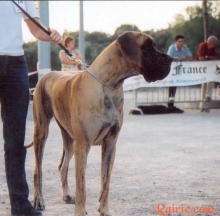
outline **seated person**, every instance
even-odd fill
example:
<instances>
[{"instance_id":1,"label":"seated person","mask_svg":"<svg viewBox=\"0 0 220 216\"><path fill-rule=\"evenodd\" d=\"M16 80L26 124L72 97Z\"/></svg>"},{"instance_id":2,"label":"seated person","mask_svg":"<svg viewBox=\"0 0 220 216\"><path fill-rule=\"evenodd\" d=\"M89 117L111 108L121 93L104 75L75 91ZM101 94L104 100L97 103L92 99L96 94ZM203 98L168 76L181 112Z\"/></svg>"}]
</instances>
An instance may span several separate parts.
<instances>
[{"instance_id":1,"label":"seated person","mask_svg":"<svg viewBox=\"0 0 220 216\"><path fill-rule=\"evenodd\" d=\"M170 46L167 53L170 57L172 57L174 61L189 61L193 60L192 54L191 53L187 46L184 44L185 40L184 36L182 35L176 35L175 38L175 43L174 43L171 45ZM169 95L168 108L170 108L174 107L174 99L177 87L169 87ZM180 112L183 112L181 109Z\"/></svg>"},{"instance_id":2,"label":"seated person","mask_svg":"<svg viewBox=\"0 0 220 216\"><path fill-rule=\"evenodd\" d=\"M203 42L199 44L196 55L196 60L202 60L200 61L209 60L214 60L219 58L217 53L216 50L216 46L218 41L216 37L214 36L210 36L207 40L207 42ZM205 102L211 101L211 97L214 84L214 82L208 82L202 84L201 93L201 100L204 102L200 103L200 106L201 112L210 112L210 110L206 107L205 106Z\"/></svg>"}]
</instances>

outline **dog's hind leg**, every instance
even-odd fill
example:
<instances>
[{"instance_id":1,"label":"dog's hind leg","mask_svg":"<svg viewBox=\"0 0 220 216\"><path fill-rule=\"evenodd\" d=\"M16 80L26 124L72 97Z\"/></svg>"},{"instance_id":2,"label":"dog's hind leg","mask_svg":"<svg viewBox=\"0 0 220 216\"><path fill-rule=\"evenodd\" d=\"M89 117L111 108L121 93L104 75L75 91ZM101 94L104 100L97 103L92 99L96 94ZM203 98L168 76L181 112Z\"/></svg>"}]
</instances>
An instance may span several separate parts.
<instances>
[{"instance_id":1,"label":"dog's hind leg","mask_svg":"<svg viewBox=\"0 0 220 216\"><path fill-rule=\"evenodd\" d=\"M45 144L48 134L50 121L53 115L52 109L50 105L50 101L41 93L39 96L39 94L41 90L38 88L34 97L33 107L34 125L34 133L33 142L35 157L34 181L34 195L33 206L37 209L44 210L45 208L42 191L42 165L43 155Z\"/></svg>"},{"instance_id":2,"label":"dog's hind leg","mask_svg":"<svg viewBox=\"0 0 220 216\"><path fill-rule=\"evenodd\" d=\"M60 125L58 121L57 122L61 130L61 132L63 140L63 152L62 157L60 163L58 167L59 173L60 171L60 176L62 185L63 195L63 200L68 204L74 204L74 196L70 196L69 188L68 183L68 170L70 159L72 158L73 154L73 142L74 140L69 135L64 128Z\"/></svg>"},{"instance_id":3,"label":"dog's hind leg","mask_svg":"<svg viewBox=\"0 0 220 216\"><path fill-rule=\"evenodd\" d=\"M114 162L116 149L116 142L106 142L102 144L102 152L101 171L101 188L99 200L100 203L98 211L99 211L100 215L101 216L111 216L110 212L109 214L108 197L109 193L110 181L111 173Z\"/></svg>"}]
</instances>

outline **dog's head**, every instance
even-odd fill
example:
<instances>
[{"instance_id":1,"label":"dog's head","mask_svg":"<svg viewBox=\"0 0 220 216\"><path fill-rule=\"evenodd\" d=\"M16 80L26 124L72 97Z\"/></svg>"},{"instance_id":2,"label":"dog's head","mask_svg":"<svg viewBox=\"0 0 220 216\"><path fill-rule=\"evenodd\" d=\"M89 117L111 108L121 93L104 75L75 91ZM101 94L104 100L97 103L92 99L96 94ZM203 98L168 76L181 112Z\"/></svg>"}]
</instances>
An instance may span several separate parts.
<instances>
[{"instance_id":1,"label":"dog's head","mask_svg":"<svg viewBox=\"0 0 220 216\"><path fill-rule=\"evenodd\" d=\"M138 32L129 31L120 35L116 41L116 46L118 46L124 59L130 64L133 64L137 73L143 75L146 81L151 82L158 80L164 79L169 73L172 60L172 58L156 49L154 39L150 36L146 34Z\"/></svg>"}]
</instances>

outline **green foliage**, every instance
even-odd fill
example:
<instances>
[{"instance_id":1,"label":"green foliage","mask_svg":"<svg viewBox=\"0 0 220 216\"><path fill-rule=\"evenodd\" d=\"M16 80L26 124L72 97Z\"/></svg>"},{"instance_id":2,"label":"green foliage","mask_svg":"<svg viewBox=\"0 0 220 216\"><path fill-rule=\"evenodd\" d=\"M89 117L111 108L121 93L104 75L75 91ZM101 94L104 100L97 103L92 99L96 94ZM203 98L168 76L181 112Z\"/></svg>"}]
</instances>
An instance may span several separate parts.
<instances>
[{"instance_id":1,"label":"green foliage","mask_svg":"<svg viewBox=\"0 0 220 216\"><path fill-rule=\"evenodd\" d=\"M204 34L203 17L203 13L202 6L201 6L197 4L197 5L191 7L187 7L186 10L187 16L188 18L184 20L182 15L177 13L176 18L174 23L170 25L169 29L172 33L172 37L174 38L176 34L183 34L186 40L185 40L187 45L194 56L195 58L196 51L198 47L199 44L204 41ZM220 37L220 17L219 2L211 1L209 1L207 7L208 5L208 13L209 17L208 21L209 25L209 30L208 28L209 35L207 36L214 35L218 38ZM216 49L219 50L219 44Z\"/></svg>"},{"instance_id":2,"label":"green foliage","mask_svg":"<svg viewBox=\"0 0 220 216\"><path fill-rule=\"evenodd\" d=\"M155 31L153 30L149 30L143 31L152 36L156 42L157 48L161 51L166 53L170 44L174 43L174 39L175 35L179 34L183 34L187 45L195 57L197 48L200 43L204 41L203 14L202 5L197 5L185 8L186 16L184 16L181 14L176 14L174 18L174 22L169 24L169 28ZM85 62L90 65L94 60L102 51L106 47L118 37L122 33L126 31L140 31L136 25L124 24L117 27L113 35L109 35L103 32L84 32L85 38ZM218 38L220 38L220 1L208 1L209 29L209 36L214 35ZM24 49L28 65L29 71L35 71L37 62L37 42L30 42L24 44ZM59 54L60 48L57 44L51 43L51 66L52 70L61 70L61 64L59 58ZM78 50L78 42L79 32L72 32L65 30L63 37L69 35L75 37L76 47ZM32 79L36 78L30 78L30 84L33 85ZM220 46L218 45L216 50L220 51Z\"/></svg>"},{"instance_id":3,"label":"green foliage","mask_svg":"<svg viewBox=\"0 0 220 216\"><path fill-rule=\"evenodd\" d=\"M31 72L32 72L36 71L38 58L37 55L37 43L36 41L34 42L29 42L24 44L23 47L27 63L28 67L28 71ZM38 79L38 75L36 73L35 75L31 75L29 78L29 85L32 89L33 86L34 88L36 84Z\"/></svg>"},{"instance_id":4,"label":"green foliage","mask_svg":"<svg viewBox=\"0 0 220 216\"><path fill-rule=\"evenodd\" d=\"M140 29L135 25L126 24L122 24L122 25L118 27L115 31L114 35L118 36L119 35L126 31L140 31Z\"/></svg>"},{"instance_id":5,"label":"green foliage","mask_svg":"<svg viewBox=\"0 0 220 216\"><path fill-rule=\"evenodd\" d=\"M51 43L51 70L56 70L60 71L61 69L61 63L59 57L59 53L61 48L56 44L55 43Z\"/></svg>"},{"instance_id":6,"label":"green foliage","mask_svg":"<svg viewBox=\"0 0 220 216\"><path fill-rule=\"evenodd\" d=\"M173 43L172 33L169 29L163 30L163 29L155 32L154 30L147 31L144 31L144 33L148 34L153 37L156 43L156 45L157 49L161 51L166 53L169 45L172 43Z\"/></svg>"},{"instance_id":7,"label":"green foliage","mask_svg":"<svg viewBox=\"0 0 220 216\"><path fill-rule=\"evenodd\" d=\"M36 71L37 59L38 58L37 55L38 55L37 52L37 42L35 41L36 42L32 42L24 43L23 47L26 59L28 63L28 70L31 71Z\"/></svg>"},{"instance_id":8,"label":"green foliage","mask_svg":"<svg viewBox=\"0 0 220 216\"><path fill-rule=\"evenodd\" d=\"M112 42L111 37L105 33L101 32L96 32L88 33L88 31L85 35L85 40L86 44L85 49L85 57L87 64L91 64L94 60L103 50L106 47Z\"/></svg>"}]
</instances>

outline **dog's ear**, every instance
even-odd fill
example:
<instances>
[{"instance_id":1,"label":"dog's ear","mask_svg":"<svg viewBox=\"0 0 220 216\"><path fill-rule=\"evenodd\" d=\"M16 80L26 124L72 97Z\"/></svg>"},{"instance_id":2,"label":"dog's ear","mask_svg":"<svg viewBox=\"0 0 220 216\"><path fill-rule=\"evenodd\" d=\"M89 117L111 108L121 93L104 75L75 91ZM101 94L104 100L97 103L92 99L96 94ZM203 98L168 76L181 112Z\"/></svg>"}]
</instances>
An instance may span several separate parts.
<instances>
[{"instance_id":1,"label":"dog's ear","mask_svg":"<svg viewBox=\"0 0 220 216\"><path fill-rule=\"evenodd\" d=\"M126 32L120 35L119 35L116 41L115 45L118 46L121 52L123 57L127 59L129 61L133 63L136 63L138 59L138 49L136 41L136 35L132 32Z\"/></svg>"}]
</instances>

